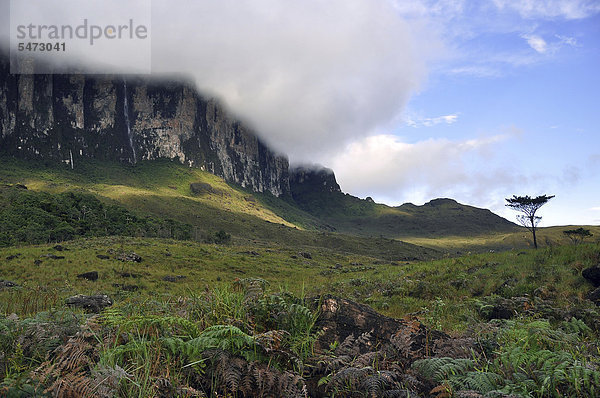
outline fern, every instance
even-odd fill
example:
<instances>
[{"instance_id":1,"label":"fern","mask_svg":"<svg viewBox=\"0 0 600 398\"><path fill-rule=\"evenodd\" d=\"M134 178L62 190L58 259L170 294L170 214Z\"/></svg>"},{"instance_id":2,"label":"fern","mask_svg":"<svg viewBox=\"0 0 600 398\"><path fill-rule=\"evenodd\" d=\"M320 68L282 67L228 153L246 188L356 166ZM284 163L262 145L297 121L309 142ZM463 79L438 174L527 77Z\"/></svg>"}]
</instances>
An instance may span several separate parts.
<instances>
[{"instance_id":1,"label":"fern","mask_svg":"<svg viewBox=\"0 0 600 398\"><path fill-rule=\"evenodd\" d=\"M204 353L211 366L207 367L208 377L212 382L208 389L214 395L255 397L269 396L301 398L306 395L302 393L306 388L304 381L300 376L286 371L281 372L262 363L254 361L249 362L242 358L234 356L229 352L218 349L212 349Z\"/></svg>"},{"instance_id":2,"label":"fern","mask_svg":"<svg viewBox=\"0 0 600 398\"><path fill-rule=\"evenodd\" d=\"M467 359L457 359L445 357L441 358L433 358L418 360L413 363L412 368L414 369L426 378L434 381L438 383L441 383L447 380L452 376L464 374L465 372L474 368L474 361Z\"/></svg>"},{"instance_id":3,"label":"fern","mask_svg":"<svg viewBox=\"0 0 600 398\"><path fill-rule=\"evenodd\" d=\"M495 373L481 370L475 370L476 363L468 359L458 359L443 357L445 358L431 358L414 361L412 367L426 379L433 381L439 385L448 384L454 391L465 390L473 390L482 393L487 393L493 391L503 384L503 378L499 375Z\"/></svg>"},{"instance_id":4,"label":"fern","mask_svg":"<svg viewBox=\"0 0 600 398\"><path fill-rule=\"evenodd\" d=\"M187 360L192 362L199 361L202 357L202 353L207 350L216 348L230 352L235 355L240 355L247 359L253 359L257 358L260 351L260 347L257 343L255 338L245 333L235 326L227 325L215 325L206 329L196 338L185 341L180 338L162 338L161 341L165 348L174 356L184 356Z\"/></svg>"}]
</instances>

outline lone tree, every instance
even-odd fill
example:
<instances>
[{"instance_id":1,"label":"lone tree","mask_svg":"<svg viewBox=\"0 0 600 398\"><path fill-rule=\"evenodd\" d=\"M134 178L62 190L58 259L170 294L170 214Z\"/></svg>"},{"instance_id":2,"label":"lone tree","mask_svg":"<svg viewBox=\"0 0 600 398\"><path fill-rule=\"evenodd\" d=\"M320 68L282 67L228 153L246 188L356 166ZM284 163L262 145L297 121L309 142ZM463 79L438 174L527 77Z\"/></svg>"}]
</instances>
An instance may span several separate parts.
<instances>
[{"instance_id":1,"label":"lone tree","mask_svg":"<svg viewBox=\"0 0 600 398\"><path fill-rule=\"evenodd\" d=\"M519 223L531 231L533 236L534 247L537 249L536 229L542 217L536 216L536 212L551 199L555 197L554 195L549 196L544 195L533 198L529 196L519 196L513 195L513 197L505 199L508 203L505 205L524 214L517 215L517 219Z\"/></svg>"},{"instance_id":2,"label":"lone tree","mask_svg":"<svg viewBox=\"0 0 600 398\"><path fill-rule=\"evenodd\" d=\"M578 244L583 242L585 238L593 236L593 234L591 234L590 230L581 227L576 229L563 231L563 232L574 244Z\"/></svg>"}]
</instances>

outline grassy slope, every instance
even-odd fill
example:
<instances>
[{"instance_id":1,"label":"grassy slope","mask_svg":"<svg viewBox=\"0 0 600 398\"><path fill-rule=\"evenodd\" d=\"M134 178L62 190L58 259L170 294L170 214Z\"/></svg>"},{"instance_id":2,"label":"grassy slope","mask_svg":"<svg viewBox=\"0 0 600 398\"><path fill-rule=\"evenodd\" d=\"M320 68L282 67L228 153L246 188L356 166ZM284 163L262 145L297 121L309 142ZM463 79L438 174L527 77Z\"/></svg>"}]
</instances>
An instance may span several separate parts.
<instances>
[{"instance_id":1,"label":"grassy slope","mask_svg":"<svg viewBox=\"0 0 600 398\"><path fill-rule=\"evenodd\" d=\"M488 210L460 204L450 199L436 199L419 207L410 203L397 207L392 207L359 198L339 192L314 192L307 189L305 190L298 189L295 194L295 198L302 209L324 221L340 232L365 236L384 236L399 239L410 237L429 238L436 238L446 236L473 236L517 232L520 228L516 225Z\"/></svg>"},{"instance_id":2,"label":"grassy slope","mask_svg":"<svg viewBox=\"0 0 600 398\"><path fill-rule=\"evenodd\" d=\"M341 252L362 254L390 259L401 259L430 258L439 254L435 250L423 248L392 239L372 238L361 238L344 234L314 231L320 226L319 221L285 201L266 194L254 194L228 184L218 177L198 169L191 169L170 161L142 162L134 167L116 163L89 161L78 164L74 171L64 166L53 164L46 165L0 158L0 166L3 170L0 183L22 183L31 189L56 193L72 190L84 190L95 194L107 201L119 202L129 209L142 215L149 214L164 218L172 218L194 225L196 240L221 229L233 235L239 244L270 245L283 245L305 250L315 248L327 248ZM210 184L213 191L197 195L191 194L190 183L199 182Z\"/></svg>"}]
</instances>

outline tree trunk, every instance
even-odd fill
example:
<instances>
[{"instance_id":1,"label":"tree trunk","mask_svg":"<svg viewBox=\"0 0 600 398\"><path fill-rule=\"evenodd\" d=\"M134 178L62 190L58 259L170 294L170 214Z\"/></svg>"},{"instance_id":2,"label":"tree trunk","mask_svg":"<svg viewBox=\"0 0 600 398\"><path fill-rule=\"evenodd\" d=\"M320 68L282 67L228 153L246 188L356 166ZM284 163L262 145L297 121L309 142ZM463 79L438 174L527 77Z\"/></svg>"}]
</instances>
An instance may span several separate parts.
<instances>
[{"instance_id":1,"label":"tree trunk","mask_svg":"<svg viewBox=\"0 0 600 398\"><path fill-rule=\"evenodd\" d=\"M533 240L534 244L534 248L537 249L538 247L536 237L536 229L534 225L532 228Z\"/></svg>"}]
</instances>

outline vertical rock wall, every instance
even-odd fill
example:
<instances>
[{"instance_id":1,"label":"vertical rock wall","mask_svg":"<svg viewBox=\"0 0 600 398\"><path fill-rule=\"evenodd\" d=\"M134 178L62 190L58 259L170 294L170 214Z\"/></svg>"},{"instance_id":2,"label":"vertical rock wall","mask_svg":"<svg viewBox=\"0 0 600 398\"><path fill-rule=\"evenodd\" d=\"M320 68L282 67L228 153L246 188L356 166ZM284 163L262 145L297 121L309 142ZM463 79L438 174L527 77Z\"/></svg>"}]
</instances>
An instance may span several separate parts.
<instances>
[{"instance_id":1,"label":"vertical rock wall","mask_svg":"<svg viewBox=\"0 0 600 398\"><path fill-rule=\"evenodd\" d=\"M201 97L192 86L177 82L161 82L129 77L126 82L120 76L52 75L39 74L25 75L10 75L8 59L0 57L0 153L26 158L44 158L68 162L72 152L75 162L82 157L129 162L162 158L174 159L191 167L198 167L223 177L227 181L236 183L258 192L270 192L277 196L289 194L288 162L286 157L274 154L251 130L230 116L217 101Z\"/></svg>"}]
</instances>

